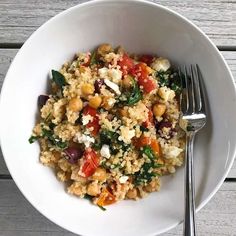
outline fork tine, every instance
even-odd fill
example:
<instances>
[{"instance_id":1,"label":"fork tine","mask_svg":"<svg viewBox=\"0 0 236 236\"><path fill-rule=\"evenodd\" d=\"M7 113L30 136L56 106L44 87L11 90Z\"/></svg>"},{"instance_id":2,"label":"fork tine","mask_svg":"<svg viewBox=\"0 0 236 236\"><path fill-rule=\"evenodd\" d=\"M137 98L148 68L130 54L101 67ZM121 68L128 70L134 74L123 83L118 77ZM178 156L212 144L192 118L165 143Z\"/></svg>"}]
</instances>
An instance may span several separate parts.
<instances>
[{"instance_id":1,"label":"fork tine","mask_svg":"<svg viewBox=\"0 0 236 236\"><path fill-rule=\"evenodd\" d=\"M193 79L194 98L195 104L195 112L197 112L201 110L202 106L202 101L200 92L199 81L199 77L197 72L197 68L196 65L191 65L190 68Z\"/></svg>"},{"instance_id":2,"label":"fork tine","mask_svg":"<svg viewBox=\"0 0 236 236\"><path fill-rule=\"evenodd\" d=\"M181 111L184 115L187 112L188 108L189 101L187 89L187 74L184 66L184 72L182 72L181 68L180 70L180 66L178 69L178 73L181 80L181 85L182 93L180 95L180 103Z\"/></svg>"},{"instance_id":3,"label":"fork tine","mask_svg":"<svg viewBox=\"0 0 236 236\"><path fill-rule=\"evenodd\" d=\"M195 110L196 105L196 101L195 86L195 77L194 72L191 64L189 71L190 69L190 86L189 86L190 88L189 89L191 104L189 111L189 113L193 113L191 114L195 113L196 109Z\"/></svg>"},{"instance_id":4,"label":"fork tine","mask_svg":"<svg viewBox=\"0 0 236 236\"><path fill-rule=\"evenodd\" d=\"M205 91L204 88L202 79L202 75L199 67L197 63L196 65L196 71L197 77L196 77L198 81L199 93L199 98L200 102L199 102L200 104L198 112L204 113L205 115L206 111L206 103L205 105L206 101L204 91Z\"/></svg>"}]
</instances>

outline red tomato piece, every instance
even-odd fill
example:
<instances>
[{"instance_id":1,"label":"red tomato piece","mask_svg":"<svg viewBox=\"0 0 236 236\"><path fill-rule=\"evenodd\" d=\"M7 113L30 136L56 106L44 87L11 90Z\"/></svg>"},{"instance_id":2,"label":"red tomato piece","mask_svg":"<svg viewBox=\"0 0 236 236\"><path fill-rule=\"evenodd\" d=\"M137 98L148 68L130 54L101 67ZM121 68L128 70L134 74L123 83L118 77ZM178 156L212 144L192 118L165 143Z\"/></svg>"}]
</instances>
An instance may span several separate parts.
<instances>
[{"instance_id":1,"label":"red tomato piece","mask_svg":"<svg viewBox=\"0 0 236 236\"><path fill-rule=\"evenodd\" d=\"M138 63L140 64L136 64L133 69L132 69L130 73L134 76L136 76L137 77L139 86L142 86L145 93L149 93L154 90L157 86L156 82L148 76L149 74L147 68L147 66L143 63Z\"/></svg>"},{"instance_id":2,"label":"red tomato piece","mask_svg":"<svg viewBox=\"0 0 236 236\"><path fill-rule=\"evenodd\" d=\"M148 115L148 119L144 122L141 124L146 128L150 125L154 125L154 123L153 112L149 109Z\"/></svg>"},{"instance_id":3,"label":"red tomato piece","mask_svg":"<svg viewBox=\"0 0 236 236\"><path fill-rule=\"evenodd\" d=\"M119 69L122 71L123 75L127 75L134 66L134 64L133 59L132 59L126 54L124 54L121 59L122 60L118 61L118 65L122 68Z\"/></svg>"},{"instance_id":4,"label":"red tomato piece","mask_svg":"<svg viewBox=\"0 0 236 236\"><path fill-rule=\"evenodd\" d=\"M154 58L152 55L142 55L139 59L140 61L146 63L149 67L152 62L153 62Z\"/></svg>"},{"instance_id":5,"label":"red tomato piece","mask_svg":"<svg viewBox=\"0 0 236 236\"><path fill-rule=\"evenodd\" d=\"M92 135L95 136L97 135L100 129L98 113L97 110L87 105L88 106L84 107L83 111L83 115L89 115L93 117L93 120L89 122L86 126L87 128L91 128L92 126L93 130L91 132Z\"/></svg>"},{"instance_id":6,"label":"red tomato piece","mask_svg":"<svg viewBox=\"0 0 236 236\"><path fill-rule=\"evenodd\" d=\"M83 155L83 163L80 169L80 172L83 177L88 177L94 174L99 165L99 157L95 151L91 148L86 148Z\"/></svg>"}]
</instances>

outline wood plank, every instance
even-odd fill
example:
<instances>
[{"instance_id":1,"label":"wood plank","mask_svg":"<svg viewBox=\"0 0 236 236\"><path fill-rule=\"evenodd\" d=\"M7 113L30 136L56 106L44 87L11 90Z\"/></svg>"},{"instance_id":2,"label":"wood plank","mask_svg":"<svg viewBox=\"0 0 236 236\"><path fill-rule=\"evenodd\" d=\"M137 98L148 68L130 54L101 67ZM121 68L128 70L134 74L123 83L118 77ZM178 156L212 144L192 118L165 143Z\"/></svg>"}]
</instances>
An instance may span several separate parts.
<instances>
[{"instance_id":1,"label":"wood plank","mask_svg":"<svg viewBox=\"0 0 236 236\"><path fill-rule=\"evenodd\" d=\"M1 90L2 83L3 81L8 68L11 62L18 50L16 49L0 49L0 88ZM222 52L222 53L228 64L231 69L236 82L236 51L224 51L226 52ZM1 151L0 149L0 174L9 174L9 173L4 162ZM236 160L230 172L228 177L232 178L236 178Z\"/></svg>"},{"instance_id":2,"label":"wood plank","mask_svg":"<svg viewBox=\"0 0 236 236\"><path fill-rule=\"evenodd\" d=\"M0 49L0 89L1 91L3 81L4 79L9 66L12 61L18 50L14 49ZM9 174L9 173L5 164L2 153L1 148L0 149L0 174Z\"/></svg>"},{"instance_id":3,"label":"wood plank","mask_svg":"<svg viewBox=\"0 0 236 236\"><path fill-rule=\"evenodd\" d=\"M5 0L0 2L0 43L23 43L36 29L50 18L60 12L79 3L86 2L86 0L70 0L66 1L62 0L55 0L51 1L45 0L37 1L39 0L23 0L19 1L11 0ZM176 11L191 20L205 32L213 41L217 45L232 45L236 46L236 1L220 0L200 0L196 1L188 0L149 0L158 3L168 7Z\"/></svg>"},{"instance_id":4,"label":"wood plank","mask_svg":"<svg viewBox=\"0 0 236 236\"><path fill-rule=\"evenodd\" d=\"M0 180L0 187L1 191L0 198L0 235L5 236L73 236L74 234L68 232L57 226L49 221L32 207L19 191L12 180ZM225 235L235 235L236 229L236 183L229 182L231 183L225 183L211 201L197 215L197 224L199 236L212 235L224 236ZM162 234L162 236L167 236L182 235L182 224L167 233Z\"/></svg>"}]
</instances>

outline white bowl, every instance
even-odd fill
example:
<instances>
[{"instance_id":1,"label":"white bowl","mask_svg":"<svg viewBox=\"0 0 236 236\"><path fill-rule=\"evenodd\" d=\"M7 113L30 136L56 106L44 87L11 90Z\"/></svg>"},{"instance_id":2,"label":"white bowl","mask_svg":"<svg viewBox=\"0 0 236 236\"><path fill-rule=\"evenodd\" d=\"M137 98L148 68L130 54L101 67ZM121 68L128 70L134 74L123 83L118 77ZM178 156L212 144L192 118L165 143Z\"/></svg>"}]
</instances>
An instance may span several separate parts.
<instances>
[{"instance_id":1,"label":"white bowl","mask_svg":"<svg viewBox=\"0 0 236 236\"><path fill-rule=\"evenodd\" d=\"M50 70L59 68L63 62L72 58L75 52L91 50L100 43L107 42L117 45L123 45L129 52L144 53L154 53L171 59L172 63L180 65L198 63L200 67L204 78L210 105L208 122L206 127L198 136L195 146L196 201L198 210L206 204L219 188L232 165L235 152L236 132L235 120L236 114L236 98L232 75L220 53L203 32L186 19L178 14L161 6L149 2L139 1L114 1L94 1L79 5L63 12L50 20L38 29L26 42L16 56L7 74L2 90L0 109L1 146L9 170L18 187L33 206L50 220L70 231L81 235L92 236L140 236L153 235L164 232L175 226L183 220L184 205L183 184L183 168L180 168L174 176L164 177L161 191L139 201L124 201L111 206L104 212L87 201L76 198L65 193L63 184L58 181L50 169L40 164L38 160L39 148L37 144L30 145L28 141L37 113L37 97L46 91L48 79L47 75Z\"/></svg>"}]
</instances>

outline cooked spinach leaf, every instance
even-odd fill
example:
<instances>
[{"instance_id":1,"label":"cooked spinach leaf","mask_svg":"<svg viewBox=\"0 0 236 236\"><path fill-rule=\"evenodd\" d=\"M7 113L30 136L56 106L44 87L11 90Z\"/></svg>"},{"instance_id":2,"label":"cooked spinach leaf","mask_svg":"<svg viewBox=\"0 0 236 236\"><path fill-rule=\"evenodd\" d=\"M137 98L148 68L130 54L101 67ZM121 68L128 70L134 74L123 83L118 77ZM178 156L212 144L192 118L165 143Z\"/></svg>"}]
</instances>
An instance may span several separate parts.
<instances>
[{"instance_id":1,"label":"cooked spinach leaf","mask_svg":"<svg viewBox=\"0 0 236 236\"><path fill-rule=\"evenodd\" d=\"M127 99L127 105L133 105L135 104L142 99L142 94L136 81L133 78L133 85L132 90Z\"/></svg>"},{"instance_id":2,"label":"cooked spinach leaf","mask_svg":"<svg viewBox=\"0 0 236 236\"><path fill-rule=\"evenodd\" d=\"M65 78L60 72L53 70L52 71L52 79L56 84L56 85L62 89L65 85L69 85L68 84L65 79Z\"/></svg>"},{"instance_id":3,"label":"cooked spinach leaf","mask_svg":"<svg viewBox=\"0 0 236 236\"><path fill-rule=\"evenodd\" d=\"M34 143L34 142L40 138L41 137L32 135L28 140L30 144Z\"/></svg>"},{"instance_id":4,"label":"cooked spinach leaf","mask_svg":"<svg viewBox=\"0 0 236 236\"><path fill-rule=\"evenodd\" d=\"M42 128L42 137L44 137L48 139L51 143L52 144L59 148L64 149L67 147L68 147L68 142L63 142L60 138L55 136L52 130L47 130L49 129Z\"/></svg>"},{"instance_id":5,"label":"cooked spinach leaf","mask_svg":"<svg viewBox=\"0 0 236 236\"><path fill-rule=\"evenodd\" d=\"M134 184L137 186L141 184L149 183L155 176L158 176L158 174L154 172L155 168L160 168L162 165L156 163L155 161L156 157L152 150L150 146L144 146L141 152L142 156L144 154L148 159L142 166L140 170L134 174Z\"/></svg>"},{"instance_id":6,"label":"cooked spinach leaf","mask_svg":"<svg viewBox=\"0 0 236 236\"><path fill-rule=\"evenodd\" d=\"M97 56L96 49L91 55L90 61L90 65L98 64L97 63Z\"/></svg>"}]
</instances>

